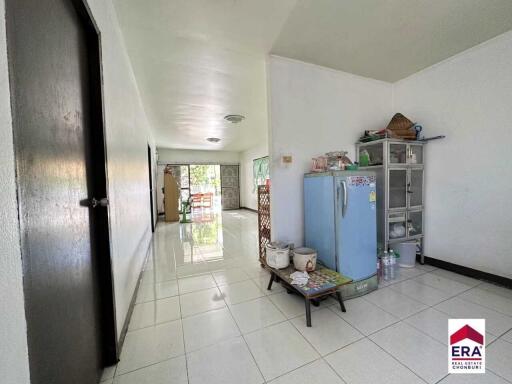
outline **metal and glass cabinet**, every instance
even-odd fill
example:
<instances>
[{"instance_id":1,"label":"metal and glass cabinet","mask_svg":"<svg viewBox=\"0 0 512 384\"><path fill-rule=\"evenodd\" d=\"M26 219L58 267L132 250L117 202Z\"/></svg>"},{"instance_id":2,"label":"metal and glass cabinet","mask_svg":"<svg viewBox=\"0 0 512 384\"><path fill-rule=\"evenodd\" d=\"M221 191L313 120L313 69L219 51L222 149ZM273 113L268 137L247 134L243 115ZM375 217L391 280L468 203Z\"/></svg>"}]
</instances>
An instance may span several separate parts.
<instances>
[{"instance_id":1,"label":"metal and glass cabinet","mask_svg":"<svg viewBox=\"0 0 512 384\"><path fill-rule=\"evenodd\" d=\"M424 216L424 167L425 163L424 142L393 139L382 139L370 142L356 144L356 157L359 161L363 152L363 159L368 160L368 165L360 164L360 169L374 171L377 176L377 237L379 246L385 249L392 248L392 244L403 242L417 242L421 255L421 262L423 262ZM362 151L366 150L368 156Z\"/></svg>"}]
</instances>

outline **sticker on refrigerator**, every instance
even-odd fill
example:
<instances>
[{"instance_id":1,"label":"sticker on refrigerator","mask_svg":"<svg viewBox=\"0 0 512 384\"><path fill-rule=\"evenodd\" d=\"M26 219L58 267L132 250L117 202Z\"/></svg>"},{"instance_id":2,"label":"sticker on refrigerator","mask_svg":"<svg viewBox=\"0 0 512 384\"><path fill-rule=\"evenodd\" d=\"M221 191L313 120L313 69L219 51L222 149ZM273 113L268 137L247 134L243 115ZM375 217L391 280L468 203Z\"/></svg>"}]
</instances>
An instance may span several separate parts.
<instances>
[{"instance_id":1,"label":"sticker on refrigerator","mask_svg":"<svg viewBox=\"0 0 512 384\"><path fill-rule=\"evenodd\" d=\"M351 177L347 177L348 185L350 186L359 187L371 185L371 184L376 182L376 177L374 176L349 176Z\"/></svg>"},{"instance_id":2,"label":"sticker on refrigerator","mask_svg":"<svg viewBox=\"0 0 512 384\"><path fill-rule=\"evenodd\" d=\"M376 193L375 191L371 191L369 195L369 202L376 202Z\"/></svg>"}]
</instances>

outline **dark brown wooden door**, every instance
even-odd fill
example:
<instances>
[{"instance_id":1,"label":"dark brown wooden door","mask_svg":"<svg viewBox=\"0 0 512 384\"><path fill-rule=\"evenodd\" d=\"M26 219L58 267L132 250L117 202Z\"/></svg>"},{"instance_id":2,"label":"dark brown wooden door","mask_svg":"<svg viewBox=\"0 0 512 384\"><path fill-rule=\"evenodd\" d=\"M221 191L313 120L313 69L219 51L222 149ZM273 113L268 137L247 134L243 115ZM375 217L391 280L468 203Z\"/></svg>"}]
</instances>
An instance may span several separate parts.
<instances>
[{"instance_id":1,"label":"dark brown wooden door","mask_svg":"<svg viewBox=\"0 0 512 384\"><path fill-rule=\"evenodd\" d=\"M115 326L104 323L113 320L113 305L112 286L108 287L110 271L107 200L103 200L103 204L91 204L93 196L99 199L106 197L106 181L101 112L101 94L98 90L98 73L91 69L91 64L97 56L97 51L91 51L91 24L86 21L87 14L78 2L67 0L7 0L8 45L17 168L18 193L24 275L24 285L31 383L36 384L89 384L97 382L106 357L105 340L114 338L114 356L115 352Z\"/></svg>"}]
</instances>

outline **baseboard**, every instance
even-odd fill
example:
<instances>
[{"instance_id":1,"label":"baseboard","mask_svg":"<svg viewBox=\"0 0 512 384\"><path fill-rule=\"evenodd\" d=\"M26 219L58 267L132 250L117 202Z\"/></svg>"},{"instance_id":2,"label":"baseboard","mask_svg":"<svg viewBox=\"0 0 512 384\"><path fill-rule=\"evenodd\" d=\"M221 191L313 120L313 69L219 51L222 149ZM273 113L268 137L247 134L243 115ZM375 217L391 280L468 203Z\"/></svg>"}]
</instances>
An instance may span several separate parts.
<instances>
[{"instance_id":1,"label":"baseboard","mask_svg":"<svg viewBox=\"0 0 512 384\"><path fill-rule=\"evenodd\" d=\"M125 318L119 339L118 346L118 358L120 357L124 344L129 325L136 302L138 292L142 278L143 272L149 256L151 247L151 240L150 240L146 251L146 255L144 259L143 265L139 273L135 289L131 299L127 314Z\"/></svg>"},{"instance_id":2,"label":"baseboard","mask_svg":"<svg viewBox=\"0 0 512 384\"><path fill-rule=\"evenodd\" d=\"M255 213L258 213L258 211L254 209L246 207L240 207L240 209L248 210Z\"/></svg>"},{"instance_id":3,"label":"baseboard","mask_svg":"<svg viewBox=\"0 0 512 384\"><path fill-rule=\"evenodd\" d=\"M512 289L512 279L492 274L478 270L456 264L433 258L425 256L424 259L425 263L433 266L450 271L463 275L477 279L482 280L501 285L508 288ZM417 258L419 262L419 255Z\"/></svg>"}]
</instances>

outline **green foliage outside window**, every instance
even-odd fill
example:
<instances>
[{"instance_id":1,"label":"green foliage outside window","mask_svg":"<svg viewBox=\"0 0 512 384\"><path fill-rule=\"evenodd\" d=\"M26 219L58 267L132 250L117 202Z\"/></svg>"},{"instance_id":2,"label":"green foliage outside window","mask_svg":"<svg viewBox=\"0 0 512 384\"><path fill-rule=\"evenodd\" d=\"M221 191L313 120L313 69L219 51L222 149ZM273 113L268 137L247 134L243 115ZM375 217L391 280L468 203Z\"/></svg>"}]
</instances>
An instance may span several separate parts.
<instances>
[{"instance_id":1,"label":"green foliage outside window","mask_svg":"<svg viewBox=\"0 0 512 384\"><path fill-rule=\"evenodd\" d=\"M220 182L219 165L190 165L190 184L193 189L192 193L209 190L214 190L216 194L220 193Z\"/></svg>"}]
</instances>

